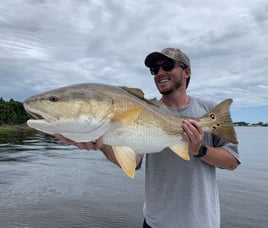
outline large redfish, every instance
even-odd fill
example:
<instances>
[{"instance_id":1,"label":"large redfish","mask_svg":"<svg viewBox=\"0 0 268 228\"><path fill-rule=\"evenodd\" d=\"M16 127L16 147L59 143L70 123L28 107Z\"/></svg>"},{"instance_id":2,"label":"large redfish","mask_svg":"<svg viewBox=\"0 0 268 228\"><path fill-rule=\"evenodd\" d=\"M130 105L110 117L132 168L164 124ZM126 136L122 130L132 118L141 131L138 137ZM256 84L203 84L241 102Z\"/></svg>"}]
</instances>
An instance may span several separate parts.
<instances>
[{"instance_id":1,"label":"large redfish","mask_svg":"<svg viewBox=\"0 0 268 228\"><path fill-rule=\"evenodd\" d=\"M187 143L183 140L182 135L183 130L181 126L182 120L190 117L182 117L166 108L160 101L150 100L146 100L142 91L137 89L99 84L94 84L88 83L69 86L57 89L28 98L24 103L25 110L36 119L29 119L27 124L31 127L46 133L53 135L57 133L77 142L83 142L94 141L102 136L104 144L112 146L116 157L122 168L129 176L134 177L136 164L136 153L154 153L162 151L165 147L169 147L172 151L185 160L190 160ZM212 110L198 120L202 126L203 130L219 136L232 143L238 143L236 137L229 111L232 100L228 99L219 104Z\"/></svg>"}]
</instances>

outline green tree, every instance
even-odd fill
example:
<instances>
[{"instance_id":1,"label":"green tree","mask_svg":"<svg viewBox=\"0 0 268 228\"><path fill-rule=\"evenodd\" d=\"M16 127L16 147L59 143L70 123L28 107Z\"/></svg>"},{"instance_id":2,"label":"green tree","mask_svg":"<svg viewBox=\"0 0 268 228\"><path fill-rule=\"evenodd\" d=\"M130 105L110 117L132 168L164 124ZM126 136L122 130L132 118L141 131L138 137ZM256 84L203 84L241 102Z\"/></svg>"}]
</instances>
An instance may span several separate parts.
<instances>
[{"instance_id":1,"label":"green tree","mask_svg":"<svg viewBox=\"0 0 268 228\"><path fill-rule=\"evenodd\" d=\"M23 105L21 102L11 99L8 101L4 101L4 100L1 96L0 101L0 124L21 124L25 122L29 117L25 110L24 111Z\"/></svg>"}]
</instances>

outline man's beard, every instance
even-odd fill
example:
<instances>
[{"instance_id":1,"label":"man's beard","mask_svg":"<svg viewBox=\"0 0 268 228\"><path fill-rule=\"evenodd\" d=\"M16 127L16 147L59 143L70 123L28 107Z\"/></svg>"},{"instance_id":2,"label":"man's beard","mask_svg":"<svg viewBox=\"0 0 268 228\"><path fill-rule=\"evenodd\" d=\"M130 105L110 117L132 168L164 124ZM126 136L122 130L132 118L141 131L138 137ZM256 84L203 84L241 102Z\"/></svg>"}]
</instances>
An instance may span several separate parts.
<instances>
[{"instance_id":1,"label":"man's beard","mask_svg":"<svg viewBox=\"0 0 268 228\"><path fill-rule=\"evenodd\" d=\"M182 86L182 84L181 80L179 81L177 81L174 86L172 86L168 88L166 90L158 91L163 95L167 95L171 94L175 91Z\"/></svg>"}]
</instances>

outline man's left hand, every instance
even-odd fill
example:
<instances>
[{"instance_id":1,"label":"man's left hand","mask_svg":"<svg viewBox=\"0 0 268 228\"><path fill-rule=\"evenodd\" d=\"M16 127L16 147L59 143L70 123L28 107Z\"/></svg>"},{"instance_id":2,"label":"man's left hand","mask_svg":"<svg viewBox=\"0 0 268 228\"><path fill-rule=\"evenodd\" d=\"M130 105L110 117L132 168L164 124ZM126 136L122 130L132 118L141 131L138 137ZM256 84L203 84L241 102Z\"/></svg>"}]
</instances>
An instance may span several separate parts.
<instances>
[{"instance_id":1,"label":"man's left hand","mask_svg":"<svg viewBox=\"0 0 268 228\"><path fill-rule=\"evenodd\" d=\"M201 146L204 134L202 128L202 127L197 121L192 119L187 119L189 120L183 120L182 123L182 127L184 131L183 134L183 138L188 142L189 148L189 152L194 155L195 155L199 154L199 150Z\"/></svg>"}]
</instances>

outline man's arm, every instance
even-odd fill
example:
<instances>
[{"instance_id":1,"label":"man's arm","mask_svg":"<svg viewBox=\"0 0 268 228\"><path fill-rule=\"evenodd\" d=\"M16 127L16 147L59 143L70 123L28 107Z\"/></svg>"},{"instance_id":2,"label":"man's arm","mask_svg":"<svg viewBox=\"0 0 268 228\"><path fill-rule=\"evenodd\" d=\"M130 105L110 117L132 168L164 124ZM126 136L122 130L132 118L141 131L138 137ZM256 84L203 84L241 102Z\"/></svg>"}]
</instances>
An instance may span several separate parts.
<instances>
[{"instance_id":1,"label":"man's arm","mask_svg":"<svg viewBox=\"0 0 268 228\"><path fill-rule=\"evenodd\" d=\"M59 134L56 134L55 137L62 142L66 144L73 145L77 146L79 149L92 150L101 150L107 159L121 168L120 164L118 162L111 146L103 144L103 142L102 138L100 138L94 142L85 142L79 143L66 138ZM136 166L138 166L140 164L142 157L141 155L137 154L136 157Z\"/></svg>"},{"instance_id":2,"label":"man's arm","mask_svg":"<svg viewBox=\"0 0 268 228\"><path fill-rule=\"evenodd\" d=\"M209 164L216 167L231 170L233 170L237 168L239 164L236 158L230 153L225 149L221 147L211 147L207 146L207 152L205 156L201 158L200 159Z\"/></svg>"},{"instance_id":3,"label":"man's arm","mask_svg":"<svg viewBox=\"0 0 268 228\"><path fill-rule=\"evenodd\" d=\"M204 145L208 147L206 155L200 159L209 164L216 167L226 169L233 170L237 168L239 164L236 158L230 153L225 149L221 147L211 147L206 145ZM199 151L202 144L202 140L204 135L202 128L202 127L197 121L193 120L184 120L182 126L184 130L184 138L189 144L189 149L192 154L195 155L199 154Z\"/></svg>"}]
</instances>

